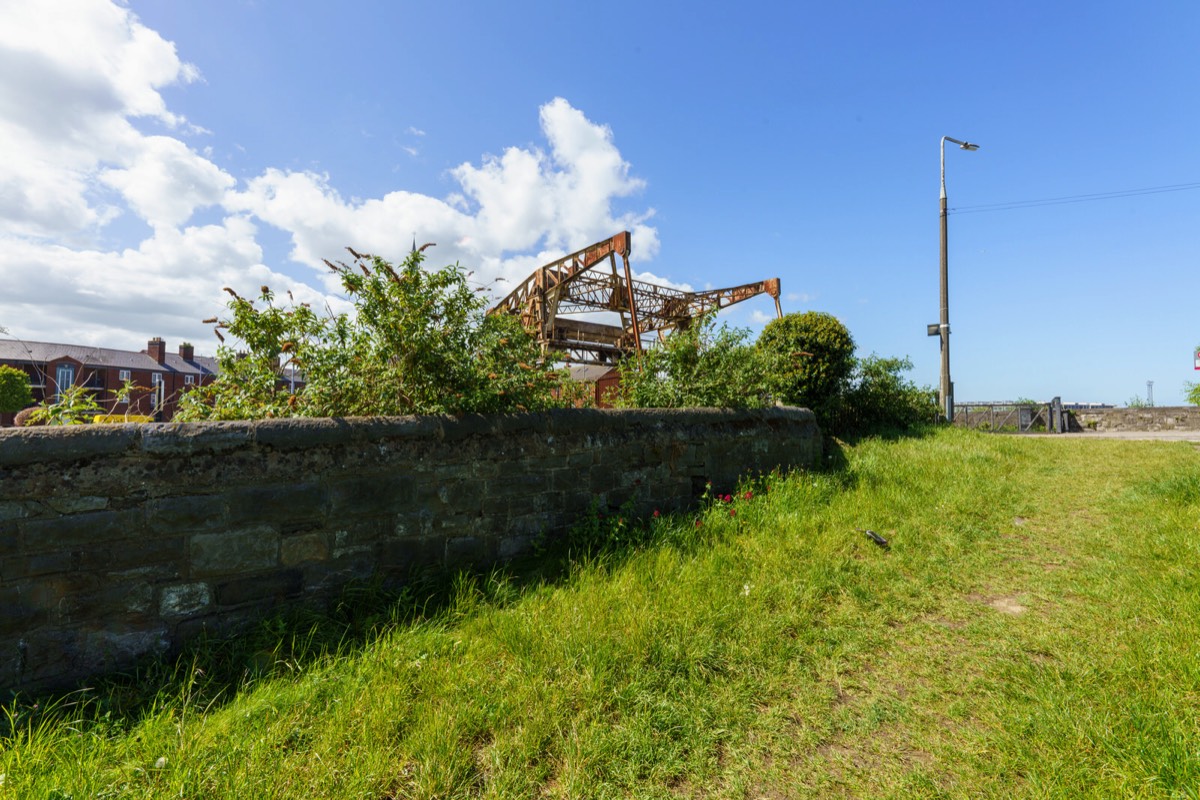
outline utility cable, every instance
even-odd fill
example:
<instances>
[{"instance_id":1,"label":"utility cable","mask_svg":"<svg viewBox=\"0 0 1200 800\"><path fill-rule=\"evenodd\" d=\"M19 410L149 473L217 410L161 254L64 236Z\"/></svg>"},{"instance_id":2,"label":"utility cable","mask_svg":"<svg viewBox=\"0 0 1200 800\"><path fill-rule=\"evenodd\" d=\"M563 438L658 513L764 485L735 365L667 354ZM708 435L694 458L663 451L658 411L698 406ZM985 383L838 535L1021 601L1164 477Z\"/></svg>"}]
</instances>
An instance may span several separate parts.
<instances>
[{"instance_id":1,"label":"utility cable","mask_svg":"<svg viewBox=\"0 0 1200 800\"><path fill-rule=\"evenodd\" d=\"M948 210L956 214L977 213L993 211L1013 210L1043 206L1069 204L1114 199L1144 195L1200 189L1200 182L1188 183L1090 194L1086 194L1034 200L1013 201L1001 203L956 207Z\"/></svg>"}]
</instances>

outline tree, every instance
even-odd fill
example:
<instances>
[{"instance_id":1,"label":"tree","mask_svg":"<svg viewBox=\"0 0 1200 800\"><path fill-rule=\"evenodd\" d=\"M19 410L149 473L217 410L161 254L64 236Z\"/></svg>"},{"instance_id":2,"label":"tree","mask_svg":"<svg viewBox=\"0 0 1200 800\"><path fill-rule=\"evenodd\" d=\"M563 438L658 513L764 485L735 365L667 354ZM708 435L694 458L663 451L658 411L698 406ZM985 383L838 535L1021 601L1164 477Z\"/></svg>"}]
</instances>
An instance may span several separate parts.
<instances>
[{"instance_id":1,"label":"tree","mask_svg":"<svg viewBox=\"0 0 1200 800\"><path fill-rule=\"evenodd\" d=\"M22 370L6 365L0 365L0 412L16 412L32 404L33 400L32 392L28 375Z\"/></svg>"},{"instance_id":2,"label":"tree","mask_svg":"<svg viewBox=\"0 0 1200 800\"><path fill-rule=\"evenodd\" d=\"M486 302L456 265L433 271L422 270L423 254L414 250L398 268L380 258L355 254L353 264L325 262L337 275L354 306L353 313L319 315L304 303L276 304L274 292L264 285L257 300L248 300L229 288L231 317L217 324L245 343L244 353L223 345L218 349L219 375L214 382L185 394L175 419L238 419L283 416L355 416L536 410L556 404L551 390L565 378L542 358L536 343L513 316L485 314ZM293 387L297 375L303 388Z\"/></svg>"},{"instance_id":3,"label":"tree","mask_svg":"<svg viewBox=\"0 0 1200 800\"><path fill-rule=\"evenodd\" d=\"M783 316L768 323L760 335L756 346L768 369L768 385L777 398L789 404L807 407L814 411L822 425L829 425L836 413L855 365L853 339L846 327L832 315L822 312L811 311Z\"/></svg>"},{"instance_id":4,"label":"tree","mask_svg":"<svg viewBox=\"0 0 1200 800\"><path fill-rule=\"evenodd\" d=\"M621 407L681 408L686 407L758 407L765 404L767 395L764 369L755 349L747 343L749 332L743 329L717 328L714 314L708 314L668 336L660 345L645 352L640 359L628 358L621 364L621 379L615 404Z\"/></svg>"},{"instance_id":5,"label":"tree","mask_svg":"<svg viewBox=\"0 0 1200 800\"><path fill-rule=\"evenodd\" d=\"M937 413L936 393L931 387L918 387L902 375L913 368L908 358L885 358L873 354L857 361L841 406L838 411L833 431L841 435L883 433L893 431L904 431L934 420Z\"/></svg>"},{"instance_id":6,"label":"tree","mask_svg":"<svg viewBox=\"0 0 1200 800\"><path fill-rule=\"evenodd\" d=\"M1184 386L1187 402L1194 405L1200 406L1200 383L1192 383L1188 382Z\"/></svg>"}]
</instances>

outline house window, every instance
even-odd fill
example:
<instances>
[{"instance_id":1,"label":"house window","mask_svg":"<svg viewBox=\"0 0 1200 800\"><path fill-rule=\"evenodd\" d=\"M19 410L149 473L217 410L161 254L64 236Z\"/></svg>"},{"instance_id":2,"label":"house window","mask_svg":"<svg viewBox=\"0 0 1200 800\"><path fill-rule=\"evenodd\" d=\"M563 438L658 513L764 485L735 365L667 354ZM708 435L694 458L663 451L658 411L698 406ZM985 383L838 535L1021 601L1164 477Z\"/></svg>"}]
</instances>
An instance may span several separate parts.
<instances>
[{"instance_id":1,"label":"house window","mask_svg":"<svg viewBox=\"0 0 1200 800\"><path fill-rule=\"evenodd\" d=\"M123 382L131 380L131 370L125 369L119 371L119 381Z\"/></svg>"},{"instance_id":2,"label":"house window","mask_svg":"<svg viewBox=\"0 0 1200 800\"><path fill-rule=\"evenodd\" d=\"M194 375L185 375L185 384L190 385L194 384Z\"/></svg>"},{"instance_id":3,"label":"house window","mask_svg":"<svg viewBox=\"0 0 1200 800\"><path fill-rule=\"evenodd\" d=\"M61 398L63 391L73 385L75 381L75 369L74 365L68 364L59 364L56 369L56 399Z\"/></svg>"},{"instance_id":4,"label":"house window","mask_svg":"<svg viewBox=\"0 0 1200 800\"><path fill-rule=\"evenodd\" d=\"M151 373L152 395L152 400L153 408L158 409L163 402L164 390L163 374L155 372Z\"/></svg>"}]
</instances>

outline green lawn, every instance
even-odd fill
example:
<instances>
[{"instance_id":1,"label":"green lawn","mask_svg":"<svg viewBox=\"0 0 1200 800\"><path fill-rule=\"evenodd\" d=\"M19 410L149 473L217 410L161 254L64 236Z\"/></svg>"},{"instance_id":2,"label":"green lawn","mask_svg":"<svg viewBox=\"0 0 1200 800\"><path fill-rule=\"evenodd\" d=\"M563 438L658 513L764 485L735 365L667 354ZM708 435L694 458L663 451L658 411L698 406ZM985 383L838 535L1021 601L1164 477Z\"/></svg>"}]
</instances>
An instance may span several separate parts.
<instances>
[{"instance_id":1,"label":"green lawn","mask_svg":"<svg viewBox=\"0 0 1200 800\"><path fill-rule=\"evenodd\" d=\"M131 706L124 688L7 710L18 733L2 743L0 797L325 797L332 798L571 797L865 797L1200 797L1200 452L1194 444L1008 437L944 430L926 438L846 446L824 473L791 475L698 515L657 521L654 542L593 558L561 575L459 581L446 606L315 655L293 628L263 626L242 680L231 684L212 667L184 668L151 702ZM890 551L876 546L855 528L871 528L891 540Z\"/></svg>"}]
</instances>

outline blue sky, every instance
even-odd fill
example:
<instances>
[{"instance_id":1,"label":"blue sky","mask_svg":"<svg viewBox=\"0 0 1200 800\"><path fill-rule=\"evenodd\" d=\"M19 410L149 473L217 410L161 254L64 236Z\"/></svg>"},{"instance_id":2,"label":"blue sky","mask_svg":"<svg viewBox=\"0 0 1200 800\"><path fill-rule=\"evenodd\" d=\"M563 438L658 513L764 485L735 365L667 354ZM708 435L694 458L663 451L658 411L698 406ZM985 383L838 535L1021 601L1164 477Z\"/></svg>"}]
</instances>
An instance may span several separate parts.
<instances>
[{"instance_id":1,"label":"blue sky","mask_svg":"<svg viewBox=\"0 0 1200 800\"><path fill-rule=\"evenodd\" d=\"M784 311L822 310L842 318L864 353L911 357L917 383L937 384L939 350L924 328L938 316L938 142L945 135L981 143L979 152L947 151L953 375L958 401L1025 397L1124 404L1153 381L1156 404L1181 404L1200 336L1200 161L1194 151L1200 120L1200 3L744 3L710 7L689 3L326 3L16 0L0 9L0 325L19 338L139 348L154 334L212 352L217 341L199 320L220 310L224 284L249 292L265 281L313 300L332 292L319 259L339 257L345 245L399 258L416 237L437 242L433 262L461 262L483 280L520 278L538 264L629 227L634 233L634 267L648 277L699 289L774 276L782 278ZM726 311L728 324L759 329L774 307L763 297ZM999 209L978 207L1051 198L1085 201ZM1092 201L1084 196L1142 189L1157 191Z\"/></svg>"}]
</instances>

